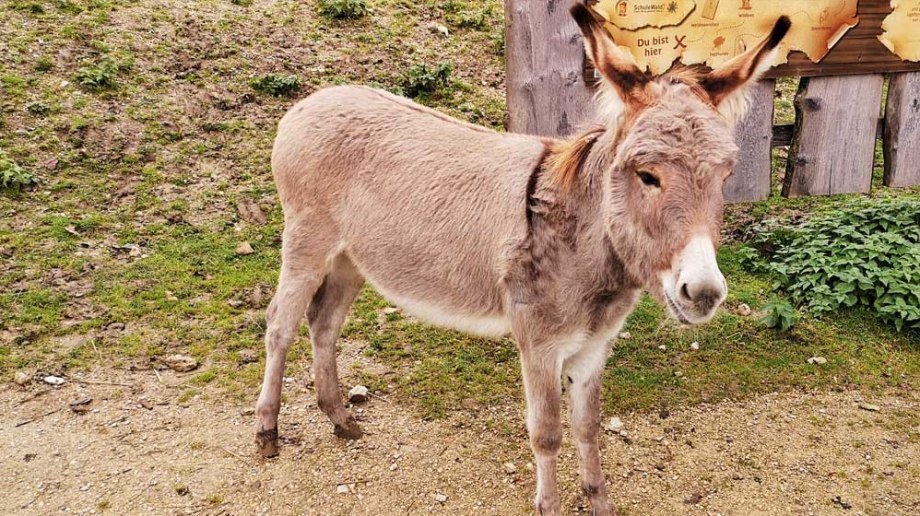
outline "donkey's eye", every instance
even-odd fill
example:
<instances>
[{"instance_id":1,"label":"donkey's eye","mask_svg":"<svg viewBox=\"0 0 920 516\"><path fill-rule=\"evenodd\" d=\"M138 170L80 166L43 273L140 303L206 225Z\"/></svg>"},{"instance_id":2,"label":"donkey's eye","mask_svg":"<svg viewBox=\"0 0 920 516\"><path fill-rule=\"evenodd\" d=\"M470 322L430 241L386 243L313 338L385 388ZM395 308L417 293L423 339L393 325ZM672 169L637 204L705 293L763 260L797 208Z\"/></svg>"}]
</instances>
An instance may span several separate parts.
<instances>
[{"instance_id":1,"label":"donkey's eye","mask_svg":"<svg viewBox=\"0 0 920 516\"><path fill-rule=\"evenodd\" d=\"M638 175L640 179L645 185L660 188L660 181L657 177L650 173L646 171L639 171Z\"/></svg>"}]
</instances>

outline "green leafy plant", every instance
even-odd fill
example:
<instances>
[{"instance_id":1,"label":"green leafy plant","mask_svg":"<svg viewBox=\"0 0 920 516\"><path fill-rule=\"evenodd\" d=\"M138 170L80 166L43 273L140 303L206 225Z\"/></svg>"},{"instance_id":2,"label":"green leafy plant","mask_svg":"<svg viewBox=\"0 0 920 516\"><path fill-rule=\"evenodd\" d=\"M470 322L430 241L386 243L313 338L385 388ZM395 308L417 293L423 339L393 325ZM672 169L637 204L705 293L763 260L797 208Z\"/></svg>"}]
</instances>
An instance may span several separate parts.
<instances>
[{"instance_id":1,"label":"green leafy plant","mask_svg":"<svg viewBox=\"0 0 920 516\"><path fill-rule=\"evenodd\" d=\"M451 74L454 66L448 62L442 62L431 68L427 64L421 63L410 66L403 74L401 80L401 85L405 94L411 97L416 97L422 95L430 95L449 87L451 83Z\"/></svg>"},{"instance_id":2,"label":"green leafy plant","mask_svg":"<svg viewBox=\"0 0 920 516\"><path fill-rule=\"evenodd\" d=\"M38 181L34 175L21 167L7 156L1 149L0 152L0 188L7 189L20 190L21 188L36 184Z\"/></svg>"},{"instance_id":3,"label":"green leafy plant","mask_svg":"<svg viewBox=\"0 0 920 516\"><path fill-rule=\"evenodd\" d=\"M765 327L777 329L781 331L788 331L795 323L795 311L791 304L785 301L771 301L764 306L764 316L760 321Z\"/></svg>"},{"instance_id":4,"label":"green leafy plant","mask_svg":"<svg viewBox=\"0 0 920 516\"><path fill-rule=\"evenodd\" d=\"M272 74L268 74L254 79L250 83L252 88L261 93L268 94L274 96L281 96L290 95L300 90L302 86L301 80L295 75L289 75L285 76Z\"/></svg>"},{"instance_id":5,"label":"green leafy plant","mask_svg":"<svg viewBox=\"0 0 920 516\"><path fill-rule=\"evenodd\" d=\"M133 66L132 61L117 61L109 57L107 57L96 63L92 64L88 64L79 68L76 73L76 82L82 86L90 90L97 91L109 89L113 89L117 87L117 78L119 74L129 71Z\"/></svg>"},{"instance_id":6,"label":"green leafy plant","mask_svg":"<svg viewBox=\"0 0 920 516\"><path fill-rule=\"evenodd\" d=\"M336 19L355 19L365 16L368 12L366 0L319 0L318 4L319 14Z\"/></svg>"},{"instance_id":7,"label":"green leafy plant","mask_svg":"<svg viewBox=\"0 0 920 516\"><path fill-rule=\"evenodd\" d=\"M920 200L907 198L857 203L834 212L813 217L795 226L768 221L752 229L749 244L755 251L746 252L746 261L776 277L774 288L786 291L795 303L801 304L817 315L856 305L868 306L900 330L904 327L920 328L920 209Z\"/></svg>"}]
</instances>

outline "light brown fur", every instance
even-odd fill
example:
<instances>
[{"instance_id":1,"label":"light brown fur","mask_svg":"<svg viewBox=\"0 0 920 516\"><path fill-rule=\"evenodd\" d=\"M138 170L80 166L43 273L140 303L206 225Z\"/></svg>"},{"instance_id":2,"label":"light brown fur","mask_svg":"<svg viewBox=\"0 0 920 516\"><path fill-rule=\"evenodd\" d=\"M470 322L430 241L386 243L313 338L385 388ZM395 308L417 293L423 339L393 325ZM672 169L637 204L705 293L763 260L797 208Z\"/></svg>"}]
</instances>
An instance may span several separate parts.
<instances>
[{"instance_id":1,"label":"light brown fur","mask_svg":"<svg viewBox=\"0 0 920 516\"><path fill-rule=\"evenodd\" d=\"M724 280L716 269L714 253L722 211L722 183L731 170L736 153L730 124L699 93L701 81L682 78L648 78L626 62L603 60L621 55L582 6L573 9L595 61L601 63L610 87L627 105L619 117L568 142L499 133L459 121L388 93L360 86L323 89L298 103L281 119L271 163L284 210L283 261L277 292L267 313L265 378L257 406L257 442L264 456L277 454L277 420L285 356L305 312L309 323L319 408L331 419L337 436L358 439L362 431L342 404L336 371L335 342L349 307L366 279L397 306L437 324L488 334L512 333L519 346L527 405L527 425L537 464L536 510L543 514L560 514L555 461L562 444L560 377L568 383L573 434L581 459L581 482L597 515L611 514L598 448L600 380L611 340L646 289L686 323L709 319L725 295ZM698 248L701 258L687 252Z\"/></svg>"}]
</instances>

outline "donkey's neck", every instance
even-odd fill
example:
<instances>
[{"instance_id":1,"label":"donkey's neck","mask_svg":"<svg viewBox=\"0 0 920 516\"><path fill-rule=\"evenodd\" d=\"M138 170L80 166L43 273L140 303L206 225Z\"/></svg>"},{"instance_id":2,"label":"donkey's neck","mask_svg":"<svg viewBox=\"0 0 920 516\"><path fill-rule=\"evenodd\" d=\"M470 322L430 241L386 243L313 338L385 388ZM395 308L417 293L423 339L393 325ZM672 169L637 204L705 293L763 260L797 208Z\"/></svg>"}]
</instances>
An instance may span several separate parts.
<instances>
[{"instance_id":1,"label":"donkey's neck","mask_svg":"<svg viewBox=\"0 0 920 516\"><path fill-rule=\"evenodd\" d=\"M631 277L620 255L612 244L605 226L606 221L603 173L610 168L614 156L611 150L616 144L617 133L615 129L599 127L591 129L568 141L559 143L555 151L564 154L548 157L548 169L540 176L534 195L537 205L534 210L540 217L544 227L551 228L557 238L555 244L566 246L573 257L569 265L577 277L589 277L604 289L637 289L641 284L640 279Z\"/></svg>"}]
</instances>

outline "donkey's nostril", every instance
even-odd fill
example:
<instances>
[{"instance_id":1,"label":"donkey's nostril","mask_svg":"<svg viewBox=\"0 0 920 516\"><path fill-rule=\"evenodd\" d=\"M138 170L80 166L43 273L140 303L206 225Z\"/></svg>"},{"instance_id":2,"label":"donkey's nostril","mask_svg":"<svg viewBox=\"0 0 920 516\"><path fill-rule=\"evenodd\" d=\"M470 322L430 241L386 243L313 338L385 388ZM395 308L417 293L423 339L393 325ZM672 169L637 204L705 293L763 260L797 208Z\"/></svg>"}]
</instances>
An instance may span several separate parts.
<instances>
[{"instance_id":1,"label":"donkey's nostril","mask_svg":"<svg viewBox=\"0 0 920 516\"><path fill-rule=\"evenodd\" d=\"M681 295L684 300L692 302L693 298L690 293L688 288L688 284L686 283L681 284L680 293Z\"/></svg>"}]
</instances>

